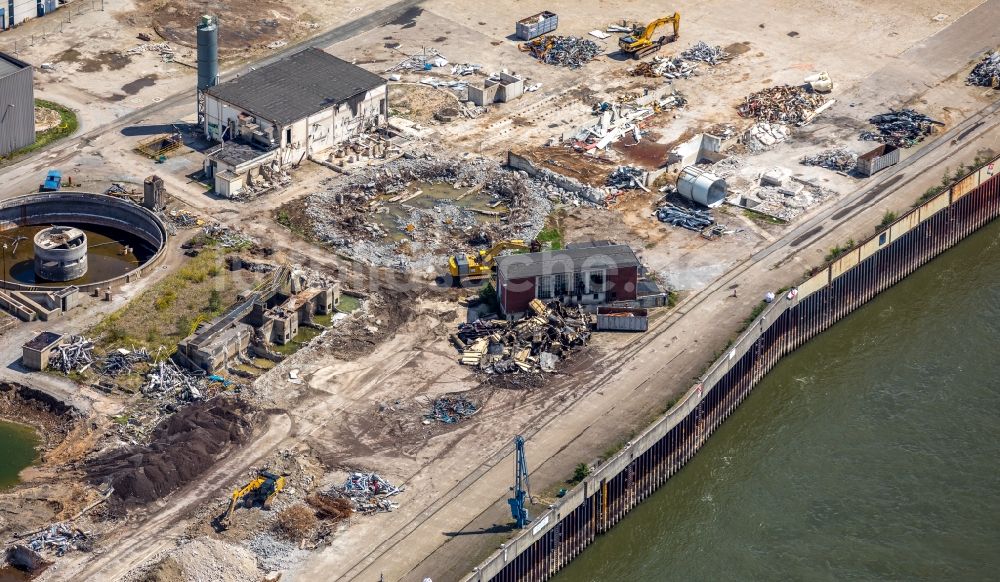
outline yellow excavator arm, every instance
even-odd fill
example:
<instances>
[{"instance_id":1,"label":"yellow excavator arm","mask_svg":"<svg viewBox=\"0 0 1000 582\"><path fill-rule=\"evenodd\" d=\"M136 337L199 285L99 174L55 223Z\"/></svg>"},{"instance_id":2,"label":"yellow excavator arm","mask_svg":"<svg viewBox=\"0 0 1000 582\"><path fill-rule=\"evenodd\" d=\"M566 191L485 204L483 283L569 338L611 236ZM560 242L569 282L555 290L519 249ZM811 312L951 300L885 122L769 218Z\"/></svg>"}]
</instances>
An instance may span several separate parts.
<instances>
[{"instance_id":1,"label":"yellow excavator arm","mask_svg":"<svg viewBox=\"0 0 1000 582\"><path fill-rule=\"evenodd\" d=\"M469 254L463 253L455 255L449 258L449 271L455 282L465 279L481 279L489 276L496 258L499 254L507 250L530 250L530 246L523 240L508 240L499 242L488 250L482 250L475 254Z\"/></svg>"},{"instance_id":2,"label":"yellow excavator arm","mask_svg":"<svg viewBox=\"0 0 1000 582\"><path fill-rule=\"evenodd\" d=\"M225 512L216 520L223 530L228 526L228 521L239 504L249 495L254 494L262 497L261 501L264 508L269 509L274 498L284 487L286 483L285 477L272 474L266 471L261 471L258 476L242 488L235 490L231 496L231 500Z\"/></svg>"},{"instance_id":3,"label":"yellow excavator arm","mask_svg":"<svg viewBox=\"0 0 1000 582\"><path fill-rule=\"evenodd\" d=\"M619 46L622 52L638 57L658 50L667 39L665 38L654 41L653 37L659 27L669 23L673 25L673 36L669 41L676 41L679 37L681 16L678 11L672 15L658 19L648 23L639 36L628 35L619 39Z\"/></svg>"}]
</instances>

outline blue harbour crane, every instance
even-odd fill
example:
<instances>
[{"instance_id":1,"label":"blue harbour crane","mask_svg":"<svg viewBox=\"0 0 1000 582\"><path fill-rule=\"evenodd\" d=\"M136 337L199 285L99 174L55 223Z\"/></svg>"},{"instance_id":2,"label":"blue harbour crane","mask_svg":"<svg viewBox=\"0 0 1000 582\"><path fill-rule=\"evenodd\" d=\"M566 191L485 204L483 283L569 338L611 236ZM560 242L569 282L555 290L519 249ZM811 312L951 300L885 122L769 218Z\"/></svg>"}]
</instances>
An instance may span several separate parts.
<instances>
[{"instance_id":1,"label":"blue harbour crane","mask_svg":"<svg viewBox=\"0 0 1000 582\"><path fill-rule=\"evenodd\" d=\"M515 483L512 488L513 496L507 500L510 507L512 516L516 523L516 528L522 528L530 522L530 516L526 506L530 499L530 489L524 444L526 440L518 434L514 439L515 451Z\"/></svg>"}]
</instances>

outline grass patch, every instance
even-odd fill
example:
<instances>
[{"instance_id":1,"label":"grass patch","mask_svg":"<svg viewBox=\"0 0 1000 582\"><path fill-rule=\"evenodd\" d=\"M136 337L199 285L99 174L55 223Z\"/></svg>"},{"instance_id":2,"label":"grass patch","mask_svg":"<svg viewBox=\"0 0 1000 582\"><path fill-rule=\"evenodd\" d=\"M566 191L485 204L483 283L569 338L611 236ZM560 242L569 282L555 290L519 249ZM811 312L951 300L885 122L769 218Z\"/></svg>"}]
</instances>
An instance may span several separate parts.
<instances>
[{"instance_id":1,"label":"grass patch","mask_svg":"<svg viewBox=\"0 0 1000 582\"><path fill-rule=\"evenodd\" d=\"M768 304L763 300L754 307L749 315L743 320L741 332L746 330L763 312L766 308ZM713 362L718 358L716 357L712 359ZM730 339L730 344L733 342ZM729 345L727 345L728 350Z\"/></svg>"},{"instance_id":2,"label":"grass patch","mask_svg":"<svg viewBox=\"0 0 1000 582\"><path fill-rule=\"evenodd\" d=\"M60 139L67 137L78 130L78 120L76 114L68 108L53 102L35 98L35 106L56 111L60 114L60 122L57 126L41 132L36 132L35 143L10 153L6 156L0 156L0 166L19 157L38 150Z\"/></svg>"},{"instance_id":3,"label":"grass patch","mask_svg":"<svg viewBox=\"0 0 1000 582\"><path fill-rule=\"evenodd\" d=\"M552 227L541 230L536 238L541 244L549 243L552 250L561 250L564 246L564 242L562 232L556 227Z\"/></svg>"},{"instance_id":4,"label":"grass patch","mask_svg":"<svg viewBox=\"0 0 1000 582\"><path fill-rule=\"evenodd\" d=\"M830 249L824 259L827 263L835 260L849 251L854 248L856 243L853 239L849 239L844 245L838 245Z\"/></svg>"},{"instance_id":5,"label":"grass patch","mask_svg":"<svg viewBox=\"0 0 1000 582\"><path fill-rule=\"evenodd\" d=\"M898 218L898 214L893 211L887 210L883 215L882 219L880 223L876 228L875 231L876 234L884 230L890 226Z\"/></svg>"},{"instance_id":6,"label":"grass patch","mask_svg":"<svg viewBox=\"0 0 1000 582\"><path fill-rule=\"evenodd\" d=\"M360 308L362 304L361 300L358 298L350 295L342 294L336 308L339 312L350 313Z\"/></svg>"},{"instance_id":7,"label":"grass patch","mask_svg":"<svg viewBox=\"0 0 1000 582\"><path fill-rule=\"evenodd\" d=\"M154 352L163 345L169 354L174 351L178 342L191 333L199 324L220 314L235 300L239 290L248 286L232 281L233 275L222 269L223 255L212 249L205 249L196 257L191 258L181 269L169 275L125 306L107 317L85 334L96 339L98 351L120 348L144 347Z\"/></svg>"},{"instance_id":8,"label":"grass patch","mask_svg":"<svg viewBox=\"0 0 1000 582\"><path fill-rule=\"evenodd\" d=\"M744 216L758 222L777 225L784 225L788 224L788 221L763 213L749 209L744 209L743 212Z\"/></svg>"}]
</instances>

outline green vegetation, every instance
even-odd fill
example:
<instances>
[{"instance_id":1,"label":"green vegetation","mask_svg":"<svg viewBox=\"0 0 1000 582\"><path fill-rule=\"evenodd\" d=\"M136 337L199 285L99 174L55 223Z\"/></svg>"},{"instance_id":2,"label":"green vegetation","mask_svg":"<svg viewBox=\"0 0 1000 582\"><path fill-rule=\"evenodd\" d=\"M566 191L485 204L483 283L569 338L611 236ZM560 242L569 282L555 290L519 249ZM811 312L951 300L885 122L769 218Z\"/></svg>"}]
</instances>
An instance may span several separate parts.
<instances>
[{"instance_id":1,"label":"green vegetation","mask_svg":"<svg viewBox=\"0 0 1000 582\"><path fill-rule=\"evenodd\" d=\"M830 249L829 253L825 256L824 261L829 262L835 260L852 249L856 244L853 239L849 239L844 245L838 245Z\"/></svg>"},{"instance_id":2,"label":"green vegetation","mask_svg":"<svg viewBox=\"0 0 1000 582\"><path fill-rule=\"evenodd\" d=\"M766 308L768 304L762 300L754 307L750 314L746 317L742 323L741 333L747 329L763 312ZM713 358L713 363L716 359L718 358ZM730 340L731 345L732 340ZM728 350L729 345L727 345Z\"/></svg>"},{"instance_id":3,"label":"green vegetation","mask_svg":"<svg viewBox=\"0 0 1000 582\"><path fill-rule=\"evenodd\" d=\"M69 109L56 103L40 99L35 99L35 106L41 108L57 111L60 117L60 123L54 127L40 132L36 132L35 143L10 153L6 156L0 156L0 165L26 154L36 151L58 140L73 134L78 128L78 122L76 114Z\"/></svg>"},{"instance_id":4,"label":"green vegetation","mask_svg":"<svg viewBox=\"0 0 1000 582\"><path fill-rule=\"evenodd\" d=\"M580 463L575 467L573 476L568 482L571 486L579 483L583 481L586 477L590 475L591 471L590 467L585 463Z\"/></svg>"},{"instance_id":5,"label":"green vegetation","mask_svg":"<svg viewBox=\"0 0 1000 582\"><path fill-rule=\"evenodd\" d=\"M783 225L788 224L788 221L763 213L749 209L744 209L743 212L744 216L756 221L776 225Z\"/></svg>"},{"instance_id":6,"label":"green vegetation","mask_svg":"<svg viewBox=\"0 0 1000 582\"><path fill-rule=\"evenodd\" d=\"M564 243L562 234L559 229L555 227L547 228L540 231L536 238L541 244L550 243L550 244L552 250L559 250L563 248Z\"/></svg>"},{"instance_id":7,"label":"green vegetation","mask_svg":"<svg viewBox=\"0 0 1000 582\"><path fill-rule=\"evenodd\" d=\"M896 221L898 217L897 213L893 211L887 210L883 215L882 219L880 223L875 230L876 234L884 230L889 227L892 223Z\"/></svg>"},{"instance_id":8,"label":"green vegetation","mask_svg":"<svg viewBox=\"0 0 1000 582\"><path fill-rule=\"evenodd\" d=\"M488 282L484 287L482 287L479 293L479 298L481 302L487 305L492 309L494 313L500 313L499 304L496 292L492 282Z\"/></svg>"},{"instance_id":9,"label":"green vegetation","mask_svg":"<svg viewBox=\"0 0 1000 582\"><path fill-rule=\"evenodd\" d=\"M667 307L672 308L676 306L679 301L679 295L677 291L673 290L668 290Z\"/></svg>"},{"instance_id":10,"label":"green vegetation","mask_svg":"<svg viewBox=\"0 0 1000 582\"><path fill-rule=\"evenodd\" d=\"M361 306L361 300L358 298L350 295L342 294L339 302L336 307L339 312L350 313L360 308Z\"/></svg>"},{"instance_id":11,"label":"green vegetation","mask_svg":"<svg viewBox=\"0 0 1000 582\"><path fill-rule=\"evenodd\" d=\"M950 173L950 168L946 167L941 179L941 183L926 190L917 200L912 206L918 207L932 199L949 188L952 184L965 176L966 174L990 161L996 154L990 150L986 150L978 153L969 165L962 163L957 167L954 173Z\"/></svg>"}]
</instances>

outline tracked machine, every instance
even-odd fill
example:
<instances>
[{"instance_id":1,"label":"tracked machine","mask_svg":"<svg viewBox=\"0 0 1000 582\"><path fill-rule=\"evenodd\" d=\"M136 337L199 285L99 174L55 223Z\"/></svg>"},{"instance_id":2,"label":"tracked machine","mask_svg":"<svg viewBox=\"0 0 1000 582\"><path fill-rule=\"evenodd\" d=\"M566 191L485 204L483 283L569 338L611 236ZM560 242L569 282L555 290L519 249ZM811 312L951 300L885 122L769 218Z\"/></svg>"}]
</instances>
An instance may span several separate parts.
<instances>
[{"instance_id":1,"label":"tracked machine","mask_svg":"<svg viewBox=\"0 0 1000 582\"><path fill-rule=\"evenodd\" d=\"M672 15L657 19L640 29L636 29L632 34L619 38L619 47L621 52L634 58L639 59L660 50L664 44L675 41L679 38L681 13L676 12ZM673 37L662 36L654 41L653 36L660 27L667 24L673 24Z\"/></svg>"},{"instance_id":2,"label":"tracked machine","mask_svg":"<svg viewBox=\"0 0 1000 582\"><path fill-rule=\"evenodd\" d=\"M266 471L260 471L257 477L245 486L233 492L230 503L225 512L216 519L217 529L222 530L228 528L230 519L238 506L243 505L250 508L259 503L264 509L270 509L273 500L286 484L285 477Z\"/></svg>"}]
</instances>

